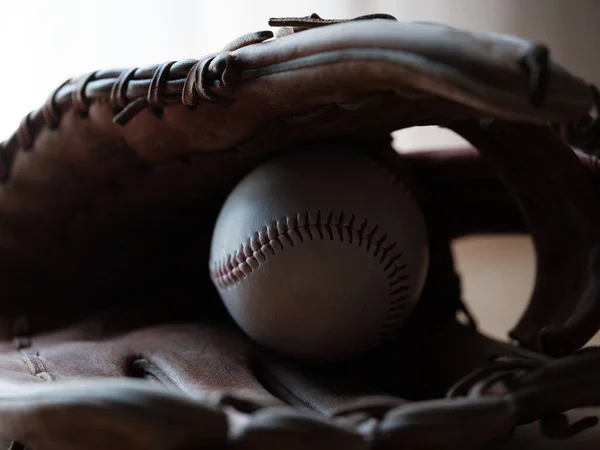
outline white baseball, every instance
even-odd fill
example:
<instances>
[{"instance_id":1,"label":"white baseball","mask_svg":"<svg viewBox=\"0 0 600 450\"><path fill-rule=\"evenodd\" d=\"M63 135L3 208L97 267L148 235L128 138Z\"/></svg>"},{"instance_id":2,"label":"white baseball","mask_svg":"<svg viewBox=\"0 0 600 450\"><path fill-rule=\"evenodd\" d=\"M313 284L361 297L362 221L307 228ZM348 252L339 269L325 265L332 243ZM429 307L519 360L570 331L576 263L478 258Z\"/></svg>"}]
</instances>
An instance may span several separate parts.
<instances>
[{"instance_id":1,"label":"white baseball","mask_svg":"<svg viewBox=\"0 0 600 450\"><path fill-rule=\"evenodd\" d=\"M233 190L224 204L215 225L209 264L212 279L233 319L255 342L286 355L304 358L340 359L370 349L382 342L401 326L418 301L428 269L428 246L425 220L413 196L403 182L365 155L354 151L318 148L277 156L248 174Z\"/></svg>"}]
</instances>

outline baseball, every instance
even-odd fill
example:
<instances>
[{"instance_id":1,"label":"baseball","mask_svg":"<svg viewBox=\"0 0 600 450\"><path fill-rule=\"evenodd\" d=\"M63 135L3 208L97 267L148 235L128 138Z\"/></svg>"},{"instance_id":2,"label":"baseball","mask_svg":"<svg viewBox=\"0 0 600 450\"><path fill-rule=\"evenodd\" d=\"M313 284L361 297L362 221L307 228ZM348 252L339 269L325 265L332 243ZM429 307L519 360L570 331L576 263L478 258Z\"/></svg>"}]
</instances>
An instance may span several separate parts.
<instances>
[{"instance_id":1,"label":"baseball","mask_svg":"<svg viewBox=\"0 0 600 450\"><path fill-rule=\"evenodd\" d=\"M242 179L225 201L215 224L209 263L211 277L227 309L237 324L257 343L287 356L314 359L337 359L349 357L377 346L401 326L418 301L428 269L428 246L425 220L416 200L402 181L365 154L343 149L320 148L287 153L269 160Z\"/></svg>"}]
</instances>

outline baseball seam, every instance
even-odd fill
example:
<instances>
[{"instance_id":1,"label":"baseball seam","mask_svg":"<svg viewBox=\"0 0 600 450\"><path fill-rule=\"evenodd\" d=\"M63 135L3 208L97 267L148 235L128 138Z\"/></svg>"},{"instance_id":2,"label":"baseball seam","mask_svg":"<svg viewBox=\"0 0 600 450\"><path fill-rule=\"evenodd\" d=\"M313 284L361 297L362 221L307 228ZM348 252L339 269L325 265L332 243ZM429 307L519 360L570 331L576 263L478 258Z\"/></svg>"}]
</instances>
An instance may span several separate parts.
<instances>
[{"instance_id":1,"label":"baseball seam","mask_svg":"<svg viewBox=\"0 0 600 450\"><path fill-rule=\"evenodd\" d=\"M388 335L402 318L408 305L406 301L410 296L411 291L406 272L407 264L402 261L403 253L395 250L398 243L390 240L389 235L376 224L372 226L366 218L357 226L356 215L340 212L336 216L331 209L325 216L321 210L317 210L313 220L309 211L290 216L284 216L256 233L240 245L239 249L227 255L211 267L210 274L214 284L219 288L226 289L238 284L247 277L270 257L285 249L305 242L305 240L328 239L357 245L373 255L382 267L388 281L390 302L385 320L374 339L378 340Z\"/></svg>"}]
</instances>

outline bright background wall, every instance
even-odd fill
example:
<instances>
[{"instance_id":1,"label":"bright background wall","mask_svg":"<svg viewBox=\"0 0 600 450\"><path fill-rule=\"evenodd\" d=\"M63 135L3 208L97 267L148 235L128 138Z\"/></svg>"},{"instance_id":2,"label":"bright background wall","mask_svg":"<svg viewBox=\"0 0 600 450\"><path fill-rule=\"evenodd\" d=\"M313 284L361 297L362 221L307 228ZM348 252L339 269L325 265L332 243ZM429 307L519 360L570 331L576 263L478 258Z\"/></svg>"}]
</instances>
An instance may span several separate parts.
<instances>
[{"instance_id":1,"label":"bright background wall","mask_svg":"<svg viewBox=\"0 0 600 450\"><path fill-rule=\"evenodd\" d=\"M0 5L0 141L8 136L27 112L40 106L52 89L69 77L99 68L130 67L176 59L194 58L216 50L237 36L249 31L267 29L268 17L303 16L316 12L326 18L346 18L374 12L387 12L402 20L440 21L468 29L509 33L548 44L557 60L590 81L600 84L600 63L597 45L600 40L600 0L389 0L369 1L351 0L305 1L231 0L4 0ZM483 236L471 238L456 243L459 267L463 274L466 299L489 333L502 337L518 316L531 289L534 267L531 241L525 236L492 238ZM397 143L401 148L444 147L464 144L459 138L436 129L426 128L397 134Z\"/></svg>"}]
</instances>

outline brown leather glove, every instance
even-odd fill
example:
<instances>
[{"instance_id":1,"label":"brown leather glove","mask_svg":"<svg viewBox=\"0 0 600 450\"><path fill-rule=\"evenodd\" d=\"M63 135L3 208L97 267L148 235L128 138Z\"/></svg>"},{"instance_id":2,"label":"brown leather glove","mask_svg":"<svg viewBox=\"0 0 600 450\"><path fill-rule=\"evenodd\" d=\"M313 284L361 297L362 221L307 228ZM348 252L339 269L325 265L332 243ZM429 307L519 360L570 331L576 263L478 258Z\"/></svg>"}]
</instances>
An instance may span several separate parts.
<instances>
[{"instance_id":1,"label":"brown leather glove","mask_svg":"<svg viewBox=\"0 0 600 450\"><path fill-rule=\"evenodd\" d=\"M565 413L582 416L577 408L600 405L600 353L595 349L579 350L599 328L597 233L599 218L597 160L591 155L599 146L599 124L589 113L599 102L597 91L551 60L546 48L510 37L462 31L437 24L399 23L382 14L339 23L314 16L270 21L282 30L274 40L270 31L247 35L207 58L128 70L103 70L65 82L49 98L44 106L26 117L16 133L0 146L0 281L4 300L0 328L0 437L12 441L12 448L55 449L311 448L384 449L532 448L551 448L555 438L566 438L578 450L593 439L594 418L586 417L570 426ZM241 333L227 315L209 279L206 261L214 219L225 197L239 179L267 158L298 145L329 142L369 152L392 170L408 170L427 220L431 250L429 275L420 302L406 325L382 347L348 361L318 365L274 356ZM449 244L456 236L482 232L531 232L539 262L535 289L527 311L510 335L516 343L499 343L480 334L462 302ZM400 155L390 149L390 132L401 128L430 124L445 126L468 138L478 150Z\"/></svg>"}]
</instances>

